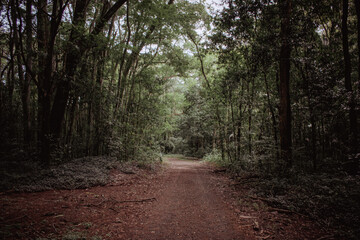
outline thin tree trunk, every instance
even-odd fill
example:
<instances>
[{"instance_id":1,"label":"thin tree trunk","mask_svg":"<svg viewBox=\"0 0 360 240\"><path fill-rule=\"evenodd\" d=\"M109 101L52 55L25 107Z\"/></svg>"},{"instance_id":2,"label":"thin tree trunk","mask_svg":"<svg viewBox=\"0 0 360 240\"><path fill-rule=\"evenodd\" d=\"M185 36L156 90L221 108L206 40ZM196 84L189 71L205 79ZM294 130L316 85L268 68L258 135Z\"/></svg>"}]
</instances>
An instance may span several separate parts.
<instances>
[{"instance_id":1,"label":"thin tree trunk","mask_svg":"<svg viewBox=\"0 0 360 240\"><path fill-rule=\"evenodd\" d=\"M277 124L274 110L270 100L270 92L267 79L267 75L265 71L264 73L264 80L266 88L267 100L269 108L271 115L272 123L274 138L274 145L276 150L276 154L277 160L279 159L278 142L277 128Z\"/></svg>"},{"instance_id":2,"label":"thin tree trunk","mask_svg":"<svg viewBox=\"0 0 360 240\"><path fill-rule=\"evenodd\" d=\"M289 84L290 80L290 59L291 53L290 38L290 20L291 4L291 0L279 0L281 15L281 30L280 35L282 43L281 42L280 59L280 98L279 121L280 136L281 158L285 164L288 169L292 167L292 150L291 127L291 116L290 93L290 88Z\"/></svg>"},{"instance_id":3,"label":"thin tree trunk","mask_svg":"<svg viewBox=\"0 0 360 240\"><path fill-rule=\"evenodd\" d=\"M0 81L0 116L3 116L3 107L4 103L3 100L4 102L3 95L3 83L4 82ZM3 79L2 71L3 73L2 64L2 58L0 58L0 69L1 73L0 75L0 79ZM3 55L4 51L4 49L1 49L1 56Z\"/></svg>"},{"instance_id":4,"label":"thin tree trunk","mask_svg":"<svg viewBox=\"0 0 360 240\"><path fill-rule=\"evenodd\" d=\"M38 0L38 4L37 23L37 41L39 54L38 61L39 68L38 73L38 81L39 85L38 90L38 119L39 131L40 153L43 164L48 165L50 164L50 117L49 119L50 113L50 80L46 74L47 59L46 55L48 48L48 32L47 9L47 0Z\"/></svg>"},{"instance_id":5,"label":"thin tree trunk","mask_svg":"<svg viewBox=\"0 0 360 240\"><path fill-rule=\"evenodd\" d=\"M237 140L237 146L236 146L238 154L238 159L236 160L240 161L241 157L241 143L242 125L242 121L243 113L244 111L242 110L243 106L243 102L242 100L244 93L244 84L241 85L241 90L239 100L239 108L238 106L239 113L237 125L237 132L236 136Z\"/></svg>"},{"instance_id":6,"label":"thin tree trunk","mask_svg":"<svg viewBox=\"0 0 360 240\"><path fill-rule=\"evenodd\" d=\"M9 68L7 74L7 80L6 84L8 92L7 91L8 97L8 101L9 107L8 112L9 110L9 116L13 117L12 116L13 110L13 97L15 82L15 52L14 54L15 49L14 34L16 34L16 26L12 25L15 24L11 18L10 7L7 11L7 16L10 27L9 51L10 58L9 61ZM11 129L10 132L13 128L9 128Z\"/></svg>"},{"instance_id":7,"label":"thin tree trunk","mask_svg":"<svg viewBox=\"0 0 360 240\"><path fill-rule=\"evenodd\" d=\"M237 145L237 138L235 137L236 133L236 123L234 115L234 109L233 104L234 106L232 99L232 90L230 86L228 88L229 95L230 109L231 113L232 131L232 139L230 140L234 141L235 146ZM238 155L237 148L235 147L235 154L234 158L235 162L238 158Z\"/></svg>"},{"instance_id":8,"label":"thin tree trunk","mask_svg":"<svg viewBox=\"0 0 360 240\"><path fill-rule=\"evenodd\" d=\"M307 64L305 64L305 71L302 67L298 67L301 73L303 80L306 94L310 117L311 131L311 155L313 165L313 169L316 170L318 165L317 160L317 153L316 144L317 140L316 135L316 125L314 112L313 105L311 102L312 97L310 92L309 81L308 72L307 68L308 68Z\"/></svg>"},{"instance_id":9,"label":"thin tree trunk","mask_svg":"<svg viewBox=\"0 0 360 240\"><path fill-rule=\"evenodd\" d=\"M350 151L353 153L357 152L357 118L355 109L354 96L351 79L351 62L349 50L348 35L348 28L347 24L348 16L348 0L343 0L342 24L342 41L344 60L345 88L349 96L349 115L350 129L349 133Z\"/></svg>"},{"instance_id":10,"label":"thin tree trunk","mask_svg":"<svg viewBox=\"0 0 360 240\"><path fill-rule=\"evenodd\" d=\"M20 36L22 27L22 23L20 13L18 10L17 3L13 0L10 1L11 9L11 15L13 26L12 24L13 30L13 40L15 48L15 53L17 62L18 78L19 84L21 88L21 95L23 115L23 134L24 144L27 149L30 142L29 125L30 120L29 117L30 110L29 108L30 94L29 89L30 91L29 81L27 84L25 81L23 69L22 65L21 48L21 40ZM19 21L19 27L16 25Z\"/></svg>"},{"instance_id":11,"label":"thin tree trunk","mask_svg":"<svg viewBox=\"0 0 360 240\"><path fill-rule=\"evenodd\" d=\"M355 7L356 11L357 23L357 37L358 55L358 90L360 95L360 0L354 0Z\"/></svg>"},{"instance_id":12,"label":"thin tree trunk","mask_svg":"<svg viewBox=\"0 0 360 240\"><path fill-rule=\"evenodd\" d=\"M251 157L252 153L252 133L251 135L252 127L252 105L253 107L252 99L252 95L254 94L251 94L250 97L250 99L248 107L248 152ZM253 86L252 88L252 93L253 91ZM248 95L249 93L249 89L248 90ZM249 85L251 84L249 83L248 83ZM249 86L247 87L249 88Z\"/></svg>"},{"instance_id":13,"label":"thin tree trunk","mask_svg":"<svg viewBox=\"0 0 360 240\"><path fill-rule=\"evenodd\" d=\"M248 115L249 113L248 120L248 141L249 147L248 145L249 155L252 155L252 132L251 134L252 128L252 115L254 98L255 88L255 77L254 75L257 70L257 63L254 68L250 74L251 78L251 81L248 82L249 86L247 87L250 87L250 82L252 86L251 87L250 99L248 109ZM248 90L249 92L249 89Z\"/></svg>"},{"instance_id":14,"label":"thin tree trunk","mask_svg":"<svg viewBox=\"0 0 360 240\"><path fill-rule=\"evenodd\" d=\"M25 28L26 36L26 48L27 52L26 61L26 68L25 79L23 88L22 93L23 104L24 124L24 141L28 146L30 143L32 138L31 129L31 114L30 103L31 89L30 84L31 80L31 76L30 72L32 72L32 58L33 50L32 46L33 42L32 31L32 0L28 0L26 3L26 24Z\"/></svg>"}]
</instances>

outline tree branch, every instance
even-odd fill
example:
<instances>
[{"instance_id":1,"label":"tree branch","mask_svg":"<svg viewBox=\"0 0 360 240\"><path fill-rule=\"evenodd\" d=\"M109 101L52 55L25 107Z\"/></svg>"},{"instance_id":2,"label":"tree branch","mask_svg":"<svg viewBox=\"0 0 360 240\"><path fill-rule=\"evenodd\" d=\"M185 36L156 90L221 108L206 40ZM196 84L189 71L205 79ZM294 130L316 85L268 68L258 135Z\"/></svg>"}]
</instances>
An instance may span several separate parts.
<instances>
[{"instance_id":1,"label":"tree branch","mask_svg":"<svg viewBox=\"0 0 360 240\"><path fill-rule=\"evenodd\" d=\"M107 11L106 11L104 15L100 16L100 17L97 22L94 29L91 33L91 35L95 35L99 34L104 27L105 25L110 19L117 11L127 0L119 0Z\"/></svg>"}]
</instances>

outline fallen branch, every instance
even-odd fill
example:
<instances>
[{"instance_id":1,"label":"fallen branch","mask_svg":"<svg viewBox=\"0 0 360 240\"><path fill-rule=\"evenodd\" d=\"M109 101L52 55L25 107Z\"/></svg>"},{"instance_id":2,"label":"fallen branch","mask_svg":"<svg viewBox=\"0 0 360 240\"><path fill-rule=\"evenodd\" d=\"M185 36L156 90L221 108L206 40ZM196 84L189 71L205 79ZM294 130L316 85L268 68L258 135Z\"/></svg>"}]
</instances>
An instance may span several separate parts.
<instances>
[{"instance_id":1,"label":"fallen branch","mask_svg":"<svg viewBox=\"0 0 360 240\"><path fill-rule=\"evenodd\" d=\"M253 216L239 215L240 218L245 219L255 219L259 217Z\"/></svg>"},{"instance_id":2,"label":"fallen branch","mask_svg":"<svg viewBox=\"0 0 360 240\"><path fill-rule=\"evenodd\" d=\"M267 209L270 211L276 211L280 213L294 214L298 214L297 212L291 211L286 209L276 208L271 207Z\"/></svg>"},{"instance_id":3,"label":"fallen branch","mask_svg":"<svg viewBox=\"0 0 360 240\"><path fill-rule=\"evenodd\" d=\"M285 209L272 207L268 207L268 210L271 211L276 211L280 213L292 214L296 214L303 217L307 217L307 216L297 212ZM265 198L250 196L248 197L254 200L259 200L267 203L271 205L272 203L272 205L276 204L276 201L273 201Z\"/></svg>"},{"instance_id":4,"label":"fallen branch","mask_svg":"<svg viewBox=\"0 0 360 240\"><path fill-rule=\"evenodd\" d=\"M113 208L109 208L109 209L115 211L113 212L119 213L119 211L117 211L117 210Z\"/></svg>"},{"instance_id":5,"label":"fallen branch","mask_svg":"<svg viewBox=\"0 0 360 240\"><path fill-rule=\"evenodd\" d=\"M146 198L148 199L134 200L128 200L118 201L114 199L112 199L118 203L122 203L135 202L143 202L154 201L157 199L155 198Z\"/></svg>"},{"instance_id":6,"label":"fallen branch","mask_svg":"<svg viewBox=\"0 0 360 240\"><path fill-rule=\"evenodd\" d=\"M116 203L120 204L121 203L129 203L133 202L138 203L143 202L154 201L157 199L155 198L151 198L136 200L125 200L119 201L111 197L111 200ZM91 207L98 207L102 205L104 203L109 201L109 199L105 199L99 203L95 204L86 204L80 206ZM113 210L112 208L111 210Z\"/></svg>"},{"instance_id":7,"label":"fallen branch","mask_svg":"<svg viewBox=\"0 0 360 240\"><path fill-rule=\"evenodd\" d=\"M270 208L269 210L277 211L278 212L283 213L294 214L304 217L309 217L305 215L298 212L293 211L285 209L275 208Z\"/></svg>"},{"instance_id":8,"label":"fallen branch","mask_svg":"<svg viewBox=\"0 0 360 240\"><path fill-rule=\"evenodd\" d=\"M59 233L56 227L55 228L55 224L52 224L52 226L56 233Z\"/></svg>"},{"instance_id":9,"label":"fallen branch","mask_svg":"<svg viewBox=\"0 0 360 240\"><path fill-rule=\"evenodd\" d=\"M334 238L334 235L325 235L327 236L323 236L317 239L318 240L332 239Z\"/></svg>"},{"instance_id":10,"label":"fallen branch","mask_svg":"<svg viewBox=\"0 0 360 240\"><path fill-rule=\"evenodd\" d=\"M105 187L113 187L124 186L125 184L126 183L122 183L116 184L112 183L107 186Z\"/></svg>"},{"instance_id":11,"label":"fallen branch","mask_svg":"<svg viewBox=\"0 0 360 240\"><path fill-rule=\"evenodd\" d=\"M271 236L272 235L269 235L261 237L260 238L265 240L266 239L270 238Z\"/></svg>"},{"instance_id":12,"label":"fallen branch","mask_svg":"<svg viewBox=\"0 0 360 240\"><path fill-rule=\"evenodd\" d=\"M250 196L249 197L249 198L254 200L258 200L272 204L273 204L276 202L265 198L258 197Z\"/></svg>"}]
</instances>

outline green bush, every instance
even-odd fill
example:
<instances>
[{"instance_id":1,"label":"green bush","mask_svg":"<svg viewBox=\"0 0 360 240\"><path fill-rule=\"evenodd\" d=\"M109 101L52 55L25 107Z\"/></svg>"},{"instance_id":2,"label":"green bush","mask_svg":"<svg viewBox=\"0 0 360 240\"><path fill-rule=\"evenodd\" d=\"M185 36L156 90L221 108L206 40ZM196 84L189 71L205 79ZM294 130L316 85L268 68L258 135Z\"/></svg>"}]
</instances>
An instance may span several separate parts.
<instances>
[{"instance_id":1,"label":"green bush","mask_svg":"<svg viewBox=\"0 0 360 240\"><path fill-rule=\"evenodd\" d=\"M229 167L230 163L230 162L227 158L223 159L222 158L221 151L217 149L213 149L210 153L206 154L203 159L205 161L214 163L218 165L218 166L225 167Z\"/></svg>"}]
</instances>

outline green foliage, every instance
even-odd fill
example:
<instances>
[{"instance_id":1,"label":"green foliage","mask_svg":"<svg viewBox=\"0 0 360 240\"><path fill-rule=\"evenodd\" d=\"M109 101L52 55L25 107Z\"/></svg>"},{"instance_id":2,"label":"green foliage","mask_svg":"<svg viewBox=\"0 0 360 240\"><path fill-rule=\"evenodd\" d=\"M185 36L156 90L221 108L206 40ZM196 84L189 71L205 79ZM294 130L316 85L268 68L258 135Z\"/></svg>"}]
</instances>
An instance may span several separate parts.
<instances>
[{"instance_id":1,"label":"green foliage","mask_svg":"<svg viewBox=\"0 0 360 240\"><path fill-rule=\"evenodd\" d=\"M212 123L207 120L212 119L210 111L212 111L207 104L206 100L202 95L201 89L197 86L191 86L185 94L186 105L185 105L179 128L178 136L185 140L187 144L187 149L183 154L198 157L203 157L209 150L211 146L212 138Z\"/></svg>"},{"instance_id":2,"label":"green foliage","mask_svg":"<svg viewBox=\"0 0 360 240\"><path fill-rule=\"evenodd\" d=\"M1 20L1 24L10 27L1 31L1 45L4 49L0 64L1 76L0 126L2 126L0 150L6 150L8 145L2 143L15 141L18 149L30 147L22 144L24 126L21 106L29 105L31 112L28 122L31 134L30 144L34 146L41 140L38 151L42 151L49 145L48 157L54 162L62 162L73 158L91 155L110 155L115 156L123 161L144 158L147 153L153 159L161 152L160 145L165 135L166 143L177 129L176 122L180 113L183 101L183 91L178 83L179 77L188 75L191 60L191 56L185 52L183 37L201 25L208 25L210 19L203 4L185 1L155 0L157 1L128 1L112 16L99 33L94 34L102 13L114 3L90 1L76 16L75 5L61 6L73 13L69 15L55 16L61 20L57 29L50 33L50 27L45 29L44 37L35 26L31 35L22 28L19 33L23 43L15 42L12 28L21 22L23 28L27 24L26 14L11 16L13 5L3 9L9 9L9 18ZM29 72L33 75L30 90L30 102L21 102L25 75ZM65 110L59 125L52 119L40 115L45 106L50 115L61 105ZM37 65L42 60L54 62L54 67L47 73L44 66ZM49 46L42 48L40 37L48 38ZM32 70L27 71L25 61L30 56ZM53 4L49 4L46 9L50 17L52 13ZM22 49L30 39L32 49ZM34 81L47 74L46 80L39 83ZM48 102L40 101L44 95L49 96ZM16 23L11 24L6 21L12 21L12 17L16 18ZM17 58L16 53L20 53L24 56ZM25 7L21 2L20 8L24 11ZM46 138L40 138L44 131ZM37 10L38 5L33 5L33 9ZM42 21L32 21L37 25ZM61 129L58 134L56 128Z\"/></svg>"},{"instance_id":3,"label":"green foliage","mask_svg":"<svg viewBox=\"0 0 360 240\"><path fill-rule=\"evenodd\" d=\"M229 159L223 159L221 155L221 151L217 149L213 149L211 152L206 154L203 158L203 160L209 162L214 163L222 167L229 167L230 163L228 160Z\"/></svg>"}]
</instances>

